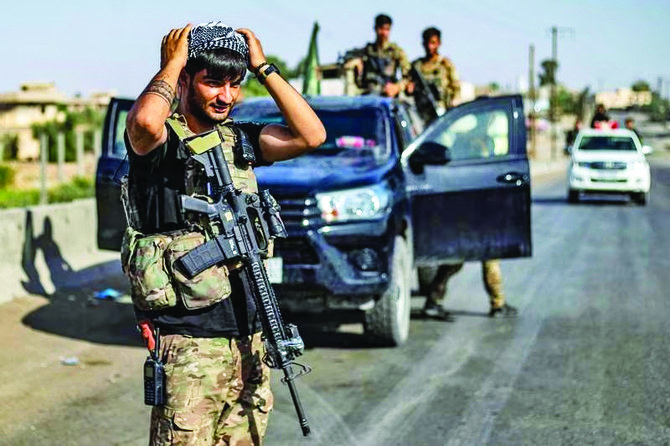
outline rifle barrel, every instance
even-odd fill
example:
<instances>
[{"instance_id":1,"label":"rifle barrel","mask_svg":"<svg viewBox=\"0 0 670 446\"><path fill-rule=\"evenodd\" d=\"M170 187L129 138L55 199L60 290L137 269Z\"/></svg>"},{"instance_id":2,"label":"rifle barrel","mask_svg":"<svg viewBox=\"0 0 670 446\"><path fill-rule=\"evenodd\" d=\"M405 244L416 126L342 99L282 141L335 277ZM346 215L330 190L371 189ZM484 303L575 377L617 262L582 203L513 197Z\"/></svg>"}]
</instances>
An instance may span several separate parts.
<instances>
[{"instance_id":1,"label":"rifle barrel","mask_svg":"<svg viewBox=\"0 0 670 446\"><path fill-rule=\"evenodd\" d=\"M311 431L304 411L294 382L294 375L290 364L282 367L285 376L284 382L288 385L290 394L294 404L296 412L303 435L304 436L310 436Z\"/></svg>"}]
</instances>

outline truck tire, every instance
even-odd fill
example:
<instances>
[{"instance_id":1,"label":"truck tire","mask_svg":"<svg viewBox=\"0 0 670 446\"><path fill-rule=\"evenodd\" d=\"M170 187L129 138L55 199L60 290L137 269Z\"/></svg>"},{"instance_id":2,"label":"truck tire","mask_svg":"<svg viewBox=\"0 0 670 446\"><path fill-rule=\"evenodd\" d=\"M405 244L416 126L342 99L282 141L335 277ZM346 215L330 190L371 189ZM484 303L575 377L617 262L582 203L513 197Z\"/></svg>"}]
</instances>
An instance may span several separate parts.
<instances>
[{"instance_id":1,"label":"truck tire","mask_svg":"<svg viewBox=\"0 0 670 446\"><path fill-rule=\"evenodd\" d=\"M579 200L579 192L578 190L570 189L568 192L568 193L567 201L570 203L577 203Z\"/></svg>"},{"instance_id":2,"label":"truck tire","mask_svg":"<svg viewBox=\"0 0 670 446\"><path fill-rule=\"evenodd\" d=\"M406 241L400 236L396 235L390 267L390 285L387 291L380 296L373 309L366 312L364 326L366 336L371 343L382 346L399 346L407 340L409 333L411 302L410 287L411 262Z\"/></svg>"},{"instance_id":3,"label":"truck tire","mask_svg":"<svg viewBox=\"0 0 670 446\"><path fill-rule=\"evenodd\" d=\"M643 193L636 193L631 196L633 200L637 205L644 206L647 204L648 200L648 193L647 193L641 192Z\"/></svg>"}]
</instances>

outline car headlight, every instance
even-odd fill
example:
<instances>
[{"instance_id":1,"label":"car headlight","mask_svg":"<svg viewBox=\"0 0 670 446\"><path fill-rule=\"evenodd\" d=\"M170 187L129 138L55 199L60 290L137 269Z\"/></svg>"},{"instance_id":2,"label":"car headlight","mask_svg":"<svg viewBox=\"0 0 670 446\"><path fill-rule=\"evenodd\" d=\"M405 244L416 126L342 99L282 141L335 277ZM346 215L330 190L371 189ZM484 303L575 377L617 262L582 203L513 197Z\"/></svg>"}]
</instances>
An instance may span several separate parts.
<instances>
[{"instance_id":1,"label":"car headlight","mask_svg":"<svg viewBox=\"0 0 670 446\"><path fill-rule=\"evenodd\" d=\"M387 188L381 185L375 185L373 186L344 190L333 192L320 193L316 195L317 203L323 218L327 223L344 221L373 219L385 216L391 202L391 191Z\"/></svg>"}]
</instances>

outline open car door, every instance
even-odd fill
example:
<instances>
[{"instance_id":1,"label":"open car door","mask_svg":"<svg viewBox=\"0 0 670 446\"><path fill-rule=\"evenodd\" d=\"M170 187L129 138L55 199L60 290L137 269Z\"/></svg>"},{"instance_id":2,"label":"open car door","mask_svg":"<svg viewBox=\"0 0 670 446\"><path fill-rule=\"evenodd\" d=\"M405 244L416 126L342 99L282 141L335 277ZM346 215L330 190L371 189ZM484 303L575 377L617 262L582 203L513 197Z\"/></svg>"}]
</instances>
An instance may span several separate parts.
<instances>
[{"instance_id":1,"label":"open car door","mask_svg":"<svg viewBox=\"0 0 670 446\"><path fill-rule=\"evenodd\" d=\"M403 154L403 163L407 173L407 185L412 211L413 238L415 259L418 266L429 266L444 262L522 257L531 256L530 197L529 165L526 153L526 131L522 98L516 95L479 99L452 109L436 121L419 136Z\"/></svg>"},{"instance_id":2,"label":"open car door","mask_svg":"<svg viewBox=\"0 0 670 446\"><path fill-rule=\"evenodd\" d=\"M132 100L113 98L108 106L103 133L101 153L98 163L96 177L96 190L97 220L98 224L97 233L98 248L102 249L119 251L126 226L125 214L120 201L120 185L119 181L128 171L128 163L126 159L126 150L124 140L124 135L127 114L133 104Z\"/></svg>"}]
</instances>

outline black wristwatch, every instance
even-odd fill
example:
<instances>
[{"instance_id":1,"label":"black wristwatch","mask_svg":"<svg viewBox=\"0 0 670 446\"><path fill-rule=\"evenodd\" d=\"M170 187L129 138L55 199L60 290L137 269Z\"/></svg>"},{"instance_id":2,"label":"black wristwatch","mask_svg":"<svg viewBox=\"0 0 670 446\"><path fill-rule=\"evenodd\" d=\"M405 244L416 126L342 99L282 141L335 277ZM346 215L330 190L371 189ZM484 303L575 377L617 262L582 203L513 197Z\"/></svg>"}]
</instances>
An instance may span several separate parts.
<instances>
[{"instance_id":1,"label":"black wristwatch","mask_svg":"<svg viewBox=\"0 0 670 446\"><path fill-rule=\"evenodd\" d=\"M280 70L279 70L275 64L268 64L267 68L264 69L256 74L256 76L260 84L264 84L266 79L271 73L276 72L277 74L281 74Z\"/></svg>"}]
</instances>

